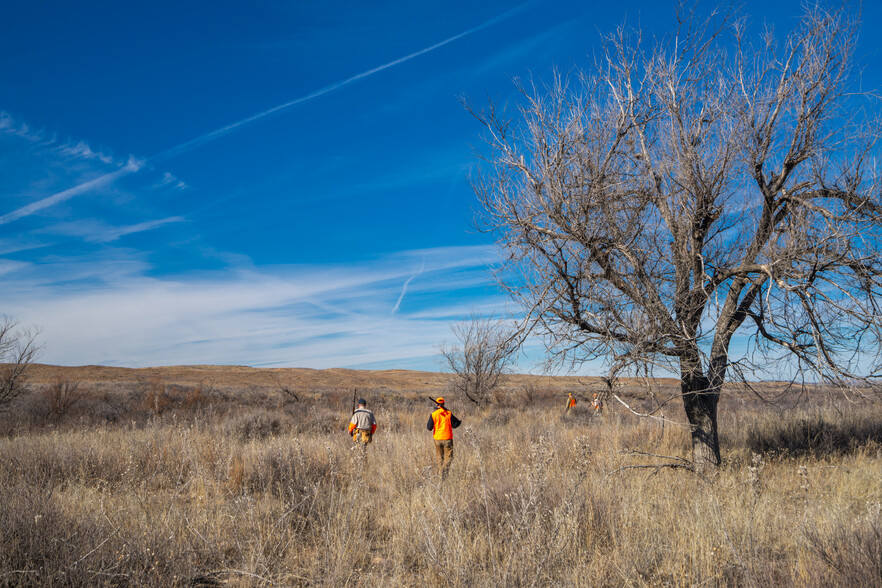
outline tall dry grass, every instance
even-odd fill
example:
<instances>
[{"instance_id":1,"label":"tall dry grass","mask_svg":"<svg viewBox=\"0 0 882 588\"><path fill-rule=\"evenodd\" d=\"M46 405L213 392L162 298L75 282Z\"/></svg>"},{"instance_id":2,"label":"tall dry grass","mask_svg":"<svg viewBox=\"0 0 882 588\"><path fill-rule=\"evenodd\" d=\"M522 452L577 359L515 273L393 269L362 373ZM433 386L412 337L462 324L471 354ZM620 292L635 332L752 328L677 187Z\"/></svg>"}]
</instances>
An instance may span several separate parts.
<instances>
[{"instance_id":1,"label":"tall dry grass","mask_svg":"<svg viewBox=\"0 0 882 588\"><path fill-rule=\"evenodd\" d=\"M537 400L523 406L497 406L484 411L458 407L465 424L456 431L454 460L450 476L442 485L433 464L433 448L425 424L430 408L405 397L370 399L381 426L364 462L344 432L347 414L324 405L320 394L293 402L213 410L210 400L154 412L133 401L132 410L147 411L104 422L83 419L15 429L0 440L0 585L250 586L254 585L611 586L756 586L761 585L882 586L882 411L867 409L843 414L819 407L772 417L765 411L728 406L722 413L726 462L713 480L683 470L643 466L678 463L644 454L685 456L689 435L677 426L638 419L613 407L601 418L594 418L580 405L569 418L562 415L563 403Z\"/></svg>"}]
</instances>

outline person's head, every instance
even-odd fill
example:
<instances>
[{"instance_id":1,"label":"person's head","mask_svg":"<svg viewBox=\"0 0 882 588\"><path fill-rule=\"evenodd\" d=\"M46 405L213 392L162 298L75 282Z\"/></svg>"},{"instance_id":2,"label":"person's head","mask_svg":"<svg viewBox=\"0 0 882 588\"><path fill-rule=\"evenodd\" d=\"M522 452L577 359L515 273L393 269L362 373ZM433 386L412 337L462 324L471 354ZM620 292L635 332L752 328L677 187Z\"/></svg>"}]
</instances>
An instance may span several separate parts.
<instances>
[{"instance_id":1,"label":"person's head","mask_svg":"<svg viewBox=\"0 0 882 588\"><path fill-rule=\"evenodd\" d=\"M445 399L442 397L438 397L435 401L437 405L443 408L445 403Z\"/></svg>"},{"instance_id":2,"label":"person's head","mask_svg":"<svg viewBox=\"0 0 882 588\"><path fill-rule=\"evenodd\" d=\"M597 393L594 393L593 396L595 398L597 398Z\"/></svg>"},{"instance_id":3,"label":"person's head","mask_svg":"<svg viewBox=\"0 0 882 588\"><path fill-rule=\"evenodd\" d=\"M367 406L366 405L366 400L364 399L359 399L358 402L358 406L363 407Z\"/></svg>"}]
</instances>

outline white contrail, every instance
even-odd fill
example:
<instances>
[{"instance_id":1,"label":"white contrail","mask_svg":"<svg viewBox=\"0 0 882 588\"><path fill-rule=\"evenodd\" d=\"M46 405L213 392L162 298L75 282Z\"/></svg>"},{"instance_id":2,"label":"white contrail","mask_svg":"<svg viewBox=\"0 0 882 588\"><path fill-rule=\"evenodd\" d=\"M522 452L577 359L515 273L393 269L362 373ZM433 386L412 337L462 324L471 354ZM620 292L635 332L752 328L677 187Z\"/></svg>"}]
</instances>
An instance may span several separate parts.
<instances>
[{"instance_id":1,"label":"white contrail","mask_svg":"<svg viewBox=\"0 0 882 588\"><path fill-rule=\"evenodd\" d=\"M40 210L59 203L97 187L107 185L119 178L139 171L144 165L131 158L125 166L113 172L108 173L63 191L57 193L0 216L0 226L32 214Z\"/></svg>"},{"instance_id":2,"label":"white contrail","mask_svg":"<svg viewBox=\"0 0 882 588\"><path fill-rule=\"evenodd\" d=\"M530 0L511 9L472 28L418 51L329 85L306 95L276 106L246 118L230 124L178 145L149 158L147 162L163 161L214 140L238 128L295 105L324 95L389 68L405 62L444 46L466 36L482 30L505 20L522 11L535 0ZM136 172L144 166L140 163L133 170L131 162L122 169L104 175L0 216L0 225L8 223L97 187L113 182L119 177Z\"/></svg>"},{"instance_id":3,"label":"white contrail","mask_svg":"<svg viewBox=\"0 0 882 588\"><path fill-rule=\"evenodd\" d=\"M106 232L86 239L93 242L106 243L114 241L122 237L133 234L153 230L170 223L174 223L185 222L185 218L180 216L167 217L169 218L155 220L116 228Z\"/></svg>"},{"instance_id":4,"label":"white contrail","mask_svg":"<svg viewBox=\"0 0 882 588\"><path fill-rule=\"evenodd\" d=\"M401 292L397 301L390 313L390 314L394 314L398 311L402 301L407 291L409 284L416 278L422 274L425 268L425 261L423 261L418 271L407 279L403 285Z\"/></svg>"},{"instance_id":5,"label":"white contrail","mask_svg":"<svg viewBox=\"0 0 882 588\"><path fill-rule=\"evenodd\" d=\"M400 64L444 46L459 39L494 25L507 19L524 10L534 0L530 0L491 19L479 25L420 50L324 87L309 94L284 103L215 130L171 148L151 158L151 160L162 160L176 156L188 150L214 140L238 128L282 110L324 95L389 68Z\"/></svg>"}]
</instances>

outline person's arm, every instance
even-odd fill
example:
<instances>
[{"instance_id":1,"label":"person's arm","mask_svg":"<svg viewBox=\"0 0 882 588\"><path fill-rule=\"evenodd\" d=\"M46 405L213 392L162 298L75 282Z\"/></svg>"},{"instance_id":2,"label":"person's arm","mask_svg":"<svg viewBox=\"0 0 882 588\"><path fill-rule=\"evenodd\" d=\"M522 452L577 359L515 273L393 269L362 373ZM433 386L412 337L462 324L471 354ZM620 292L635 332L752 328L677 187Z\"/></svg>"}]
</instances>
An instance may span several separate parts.
<instances>
[{"instance_id":1,"label":"person's arm","mask_svg":"<svg viewBox=\"0 0 882 588\"><path fill-rule=\"evenodd\" d=\"M461 421L451 413L451 422L452 428L456 428L461 425Z\"/></svg>"},{"instance_id":2,"label":"person's arm","mask_svg":"<svg viewBox=\"0 0 882 588\"><path fill-rule=\"evenodd\" d=\"M356 426L354 422L350 422L349 426L348 427L348 433L351 435Z\"/></svg>"},{"instance_id":3,"label":"person's arm","mask_svg":"<svg viewBox=\"0 0 882 588\"><path fill-rule=\"evenodd\" d=\"M374 422L371 426L371 434L374 434L377 428L377 424L375 423Z\"/></svg>"},{"instance_id":4,"label":"person's arm","mask_svg":"<svg viewBox=\"0 0 882 588\"><path fill-rule=\"evenodd\" d=\"M427 430L432 431L434 431L434 421L431 415L430 416L427 425Z\"/></svg>"}]
</instances>

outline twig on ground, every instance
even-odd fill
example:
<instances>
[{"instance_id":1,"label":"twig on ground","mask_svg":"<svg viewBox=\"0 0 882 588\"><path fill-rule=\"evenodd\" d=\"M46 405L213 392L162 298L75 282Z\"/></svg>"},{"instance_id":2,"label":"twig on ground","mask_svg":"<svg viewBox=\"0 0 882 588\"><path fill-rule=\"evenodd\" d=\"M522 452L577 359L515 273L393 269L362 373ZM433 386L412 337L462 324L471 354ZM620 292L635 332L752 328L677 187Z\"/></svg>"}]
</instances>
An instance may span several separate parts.
<instances>
[{"instance_id":1,"label":"twig on ground","mask_svg":"<svg viewBox=\"0 0 882 588\"><path fill-rule=\"evenodd\" d=\"M80 563L94 553L110 540L113 536L117 534L120 529L119 525L117 528L100 543L97 546L74 562L71 568L76 568L78 565Z\"/></svg>"},{"instance_id":2,"label":"twig on ground","mask_svg":"<svg viewBox=\"0 0 882 588\"><path fill-rule=\"evenodd\" d=\"M250 577L258 579L271 585L273 585L272 581L257 574L241 570L229 569L220 569L222 570L211 571L199 577L202 578L207 578L212 576L216 576L224 574L236 574Z\"/></svg>"},{"instance_id":3,"label":"twig on ground","mask_svg":"<svg viewBox=\"0 0 882 588\"><path fill-rule=\"evenodd\" d=\"M675 469L683 469L695 473L700 477L706 480L704 476L695 472L691 465L683 464L659 464L655 465L649 464L624 466L610 472L600 481L603 482L612 475L630 469L654 469L653 475L658 473L662 469L666 468Z\"/></svg>"},{"instance_id":4,"label":"twig on ground","mask_svg":"<svg viewBox=\"0 0 882 588\"><path fill-rule=\"evenodd\" d=\"M684 458L673 456L662 455L650 453L634 450L621 450L620 453L641 455L645 456L662 458L665 459L669 459L683 462L691 466L692 462Z\"/></svg>"},{"instance_id":5,"label":"twig on ground","mask_svg":"<svg viewBox=\"0 0 882 588\"><path fill-rule=\"evenodd\" d=\"M12 570L12 571L1 573L0 577L4 577L13 575L18 574L38 574L41 572L38 570Z\"/></svg>"}]
</instances>

